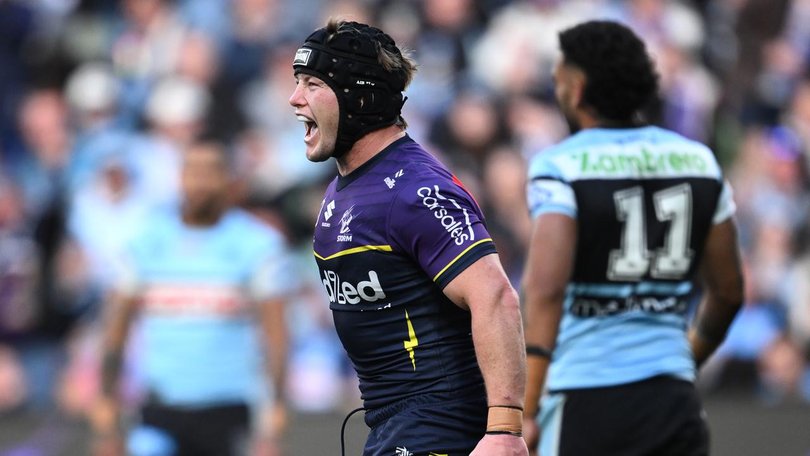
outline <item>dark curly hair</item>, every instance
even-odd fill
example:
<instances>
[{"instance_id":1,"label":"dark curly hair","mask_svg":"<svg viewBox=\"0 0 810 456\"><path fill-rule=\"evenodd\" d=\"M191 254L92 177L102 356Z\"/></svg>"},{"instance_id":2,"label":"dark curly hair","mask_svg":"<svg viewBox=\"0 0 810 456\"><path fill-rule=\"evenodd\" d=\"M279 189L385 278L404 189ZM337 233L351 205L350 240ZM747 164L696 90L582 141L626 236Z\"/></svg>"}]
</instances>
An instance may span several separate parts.
<instances>
[{"instance_id":1,"label":"dark curly hair","mask_svg":"<svg viewBox=\"0 0 810 456\"><path fill-rule=\"evenodd\" d=\"M631 123L642 110L652 104L656 97L658 88L658 77L653 63L646 50L645 44L626 26L610 21L589 21L565 30L559 34L560 47L566 64L572 64L584 71L587 78L582 102L594 108L599 116L606 120L625 123Z\"/></svg>"}]
</instances>

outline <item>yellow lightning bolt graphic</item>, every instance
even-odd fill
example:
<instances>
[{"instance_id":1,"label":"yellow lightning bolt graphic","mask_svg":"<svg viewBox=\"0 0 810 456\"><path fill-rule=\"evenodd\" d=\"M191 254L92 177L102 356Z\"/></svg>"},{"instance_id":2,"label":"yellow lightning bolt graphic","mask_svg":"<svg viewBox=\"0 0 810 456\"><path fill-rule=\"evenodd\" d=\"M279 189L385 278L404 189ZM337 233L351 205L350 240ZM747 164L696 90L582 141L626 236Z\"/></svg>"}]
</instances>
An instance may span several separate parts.
<instances>
[{"instance_id":1,"label":"yellow lightning bolt graphic","mask_svg":"<svg viewBox=\"0 0 810 456\"><path fill-rule=\"evenodd\" d=\"M409 354L413 367L414 371L416 370L414 348L418 346L418 343L412 323L406 310L405 312L408 329L409 340L404 341L404 347Z\"/></svg>"}]
</instances>

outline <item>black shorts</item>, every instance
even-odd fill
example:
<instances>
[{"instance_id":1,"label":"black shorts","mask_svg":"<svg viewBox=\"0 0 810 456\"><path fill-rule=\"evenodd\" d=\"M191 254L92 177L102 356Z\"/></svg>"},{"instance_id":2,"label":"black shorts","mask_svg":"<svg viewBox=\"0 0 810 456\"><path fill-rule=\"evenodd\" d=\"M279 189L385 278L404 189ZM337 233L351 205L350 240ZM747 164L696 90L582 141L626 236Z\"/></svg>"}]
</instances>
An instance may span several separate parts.
<instances>
[{"instance_id":1,"label":"black shorts","mask_svg":"<svg viewBox=\"0 0 810 456\"><path fill-rule=\"evenodd\" d=\"M128 454L135 456L145 455L156 456L234 456L243 454L247 440L250 417L249 409L244 403L195 408L179 408L151 403L142 407L140 424L132 430L128 439Z\"/></svg>"},{"instance_id":2,"label":"black shorts","mask_svg":"<svg viewBox=\"0 0 810 456\"><path fill-rule=\"evenodd\" d=\"M699 398L692 383L668 376L659 376L641 381L608 387L569 390L550 393L544 399L540 420L542 428L540 453L545 456L704 456L709 454L709 434Z\"/></svg>"},{"instance_id":3,"label":"black shorts","mask_svg":"<svg viewBox=\"0 0 810 456\"><path fill-rule=\"evenodd\" d=\"M431 455L468 456L483 436L486 428L487 412L487 405L485 393L482 388L474 388L470 394L439 394L426 394L400 401L389 406L366 413L366 423L372 428L363 453L364 456L425 456Z\"/></svg>"}]
</instances>

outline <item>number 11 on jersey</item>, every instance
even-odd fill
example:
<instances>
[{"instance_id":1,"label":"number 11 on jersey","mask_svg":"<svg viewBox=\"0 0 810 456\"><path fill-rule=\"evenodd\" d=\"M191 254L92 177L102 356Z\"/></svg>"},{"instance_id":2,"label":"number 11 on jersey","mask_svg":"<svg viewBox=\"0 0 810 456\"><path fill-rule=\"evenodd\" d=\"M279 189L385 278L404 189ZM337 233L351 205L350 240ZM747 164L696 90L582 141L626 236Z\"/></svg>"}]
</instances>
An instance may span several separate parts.
<instances>
[{"instance_id":1,"label":"number 11 on jersey","mask_svg":"<svg viewBox=\"0 0 810 456\"><path fill-rule=\"evenodd\" d=\"M692 196L691 187L687 182L653 193L653 200L656 219L662 222L670 222L663 248L652 253L648 248L646 222L644 207L644 191L640 185L619 191L613 194L618 221L623 222L621 248L610 251L607 275L608 279L618 281L638 281L649 271L652 278L671 279L681 278L689 270L694 253L689 247L691 231L692 205Z\"/></svg>"}]
</instances>

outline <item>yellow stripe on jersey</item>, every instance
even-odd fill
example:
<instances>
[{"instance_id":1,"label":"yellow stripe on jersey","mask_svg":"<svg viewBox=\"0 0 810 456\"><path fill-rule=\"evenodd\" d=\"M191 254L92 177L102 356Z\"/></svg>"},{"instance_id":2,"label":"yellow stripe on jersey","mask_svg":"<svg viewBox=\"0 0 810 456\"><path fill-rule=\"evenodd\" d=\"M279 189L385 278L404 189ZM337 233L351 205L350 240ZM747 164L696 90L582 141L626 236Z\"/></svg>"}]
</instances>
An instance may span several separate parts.
<instances>
[{"instance_id":1,"label":"yellow stripe on jersey","mask_svg":"<svg viewBox=\"0 0 810 456\"><path fill-rule=\"evenodd\" d=\"M337 253L324 257L313 251L315 257L321 260L330 260L339 257L343 256L362 252L367 251L376 251L391 252L393 248L389 245L368 245L366 246L361 246L337 252Z\"/></svg>"},{"instance_id":2,"label":"yellow stripe on jersey","mask_svg":"<svg viewBox=\"0 0 810 456\"><path fill-rule=\"evenodd\" d=\"M491 238L487 238L478 241L471 245L458 255L450 262L440 271L434 276L433 281L437 281L440 276L463 256L469 251L473 248L483 243L487 242L491 242L492 240Z\"/></svg>"}]
</instances>

